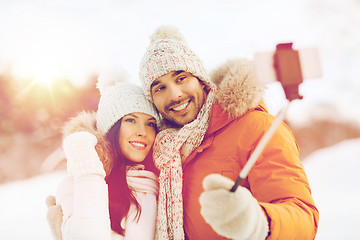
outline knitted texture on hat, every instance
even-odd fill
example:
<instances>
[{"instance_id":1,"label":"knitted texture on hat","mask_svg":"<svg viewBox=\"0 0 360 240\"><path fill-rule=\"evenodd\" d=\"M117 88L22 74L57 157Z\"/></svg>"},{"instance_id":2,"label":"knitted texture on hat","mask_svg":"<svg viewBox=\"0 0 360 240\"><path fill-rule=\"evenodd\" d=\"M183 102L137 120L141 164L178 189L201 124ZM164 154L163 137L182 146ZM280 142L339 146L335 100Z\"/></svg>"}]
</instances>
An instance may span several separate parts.
<instances>
[{"instance_id":1,"label":"knitted texture on hat","mask_svg":"<svg viewBox=\"0 0 360 240\"><path fill-rule=\"evenodd\" d=\"M172 71L179 71L181 70L192 74L197 77L207 85L210 85L210 79L201 60L190 48L177 28L169 26L161 26L151 35L151 42L143 57L140 67L140 77L145 95L152 102L151 91L151 84L158 78Z\"/></svg>"},{"instance_id":2,"label":"knitted texture on hat","mask_svg":"<svg viewBox=\"0 0 360 240\"><path fill-rule=\"evenodd\" d=\"M101 95L98 107L97 116L96 118L97 122L97 127L100 132L105 135L114 124L124 116L128 114L136 112L143 113L147 114L154 117L158 123L159 121L159 116L153 104L146 99L142 90L141 87L126 81L120 77L114 76L100 77L98 82L98 86Z\"/></svg>"},{"instance_id":3,"label":"knitted texture on hat","mask_svg":"<svg viewBox=\"0 0 360 240\"><path fill-rule=\"evenodd\" d=\"M205 102L195 120L187 124L180 129L169 128L162 131L157 135L154 145L154 160L156 167L160 170L159 179L159 187L158 212L156 226L156 235L155 239L169 239L180 240L184 239L183 220L183 206L182 189L183 185L182 166L182 161L186 159L191 153L195 149L200 145L208 128L211 109L214 101L216 89L213 87L210 91Z\"/></svg>"}]
</instances>

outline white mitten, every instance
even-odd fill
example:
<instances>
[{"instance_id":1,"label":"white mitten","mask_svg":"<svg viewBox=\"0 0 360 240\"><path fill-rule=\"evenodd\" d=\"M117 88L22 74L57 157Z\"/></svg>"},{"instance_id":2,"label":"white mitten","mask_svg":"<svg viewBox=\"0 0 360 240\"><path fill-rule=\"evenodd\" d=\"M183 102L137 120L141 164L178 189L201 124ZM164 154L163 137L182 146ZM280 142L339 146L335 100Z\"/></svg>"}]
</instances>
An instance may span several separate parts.
<instances>
[{"instance_id":1,"label":"white mitten","mask_svg":"<svg viewBox=\"0 0 360 240\"><path fill-rule=\"evenodd\" d=\"M96 174L105 177L105 173L102 162L101 162L95 149L97 142L97 138L93 134L83 131L73 133L66 137L63 142L63 148L67 161L67 169L69 174L76 176L87 174Z\"/></svg>"},{"instance_id":2,"label":"white mitten","mask_svg":"<svg viewBox=\"0 0 360 240\"><path fill-rule=\"evenodd\" d=\"M246 188L240 187L234 193L229 191L235 182L218 174L212 174L204 178L203 182L204 192L200 195L201 214L205 220L214 230L218 234L231 239L244 240L264 240L268 234L268 224L267 219L256 199L252 195Z\"/></svg>"},{"instance_id":3,"label":"white mitten","mask_svg":"<svg viewBox=\"0 0 360 240\"><path fill-rule=\"evenodd\" d=\"M55 240L62 240L62 235L61 228L63 217L63 213L60 205L56 205L56 200L54 196L48 196L46 199L46 204L48 208L47 215L47 220L50 227L51 232Z\"/></svg>"}]
</instances>

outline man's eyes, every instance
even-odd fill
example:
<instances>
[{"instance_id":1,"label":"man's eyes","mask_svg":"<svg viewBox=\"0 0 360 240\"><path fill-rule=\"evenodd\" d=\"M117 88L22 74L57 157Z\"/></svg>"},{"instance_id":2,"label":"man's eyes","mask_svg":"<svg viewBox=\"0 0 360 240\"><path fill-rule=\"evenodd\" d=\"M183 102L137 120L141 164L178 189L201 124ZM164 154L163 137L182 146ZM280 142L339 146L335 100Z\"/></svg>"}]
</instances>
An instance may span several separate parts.
<instances>
[{"instance_id":1,"label":"man's eyes","mask_svg":"<svg viewBox=\"0 0 360 240\"><path fill-rule=\"evenodd\" d=\"M153 93L155 93L163 90L167 87L163 86L154 86L154 88L152 90ZM175 81L177 83L179 83L186 79L188 77L185 75L181 75L177 77Z\"/></svg>"},{"instance_id":2,"label":"man's eyes","mask_svg":"<svg viewBox=\"0 0 360 240\"><path fill-rule=\"evenodd\" d=\"M153 91L153 92L157 92L162 90L166 87L163 86L160 86L156 87Z\"/></svg>"},{"instance_id":3,"label":"man's eyes","mask_svg":"<svg viewBox=\"0 0 360 240\"><path fill-rule=\"evenodd\" d=\"M176 82L180 82L184 80L185 78L186 80L186 76L182 75L183 76L179 76L176 80Z\"/></svg>"}]
</instances>

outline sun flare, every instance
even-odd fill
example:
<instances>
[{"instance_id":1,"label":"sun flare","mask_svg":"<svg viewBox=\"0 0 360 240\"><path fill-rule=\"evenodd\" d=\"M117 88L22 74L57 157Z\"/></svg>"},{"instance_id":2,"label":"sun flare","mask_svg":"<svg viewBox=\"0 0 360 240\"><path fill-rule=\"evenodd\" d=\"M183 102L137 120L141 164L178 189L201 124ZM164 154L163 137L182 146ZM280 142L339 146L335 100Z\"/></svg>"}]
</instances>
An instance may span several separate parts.
<instances>
[{"instance_id":1,"label":"sun flare","mask_svg":"<svg viewBox=\"0 0 360 240\"><path fill-rule=\"evenodd\" d=\"M21 80L22 79L33 79L34 83L44 84L50 86L51 86L54 81L62 77L62 73L59 71L59 67L57 62L50 58L44 57L39 57L35 58L30 57L28 58L25 57L14 66L13 73L17 79Z\"/></svg>"},{"instance_id":2,"label":"sun flare","mask_svg":"<svg viewBox=\"0 0 360 240\"><path fill-rule=\"evenodd\" d=\"M34 78L34 82L36 83L40 83L45 84L49 86L51 86L54 81L58 78L60 77L60 75L54 66L51 66L51 64L40 64L43 66L39 66L36 70Z\"/></svg>"}]
</instances>

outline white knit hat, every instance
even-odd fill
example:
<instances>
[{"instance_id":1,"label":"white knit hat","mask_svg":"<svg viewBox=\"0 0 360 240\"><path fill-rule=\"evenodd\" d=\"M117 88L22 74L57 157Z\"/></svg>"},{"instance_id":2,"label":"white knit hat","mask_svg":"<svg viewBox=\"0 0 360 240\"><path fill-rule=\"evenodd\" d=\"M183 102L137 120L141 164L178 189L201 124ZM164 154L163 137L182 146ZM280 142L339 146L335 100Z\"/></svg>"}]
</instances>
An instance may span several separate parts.
<instances>
[{"instance_id":1,"label":"white knit hat","mask_svg":"<svg viewBox=\"0 0 360 240\"><path fill-rule=\"evenodd\" d=\"M211 87L213 86L201 60L190 48L187 44L181 33L179 32L177 28L170 26L162 26L155 30L155 31L151 36L151 42L141 61L140 70L140 77L144 93L147 98L152 101L150 88L152 83L159 77L173 71L183 71L188 72L199 78L202 82Z\"/></svg>"},{"instance_id":2,"label":"white knit hat","mask_svg":"<svg viewBox=\"0 0 360 240\"><path fill-rule=\"evenodd\" d=\"M141 87L127 81L126 80L126 75L123 71L121 74L114 74L102 75L99 77L97 86L101 95L98 107L96 121L97 119L97 127L100 132L105 135L116 122L124 116L130 113L137 112L148 114L154 117L159 124L159 116L153 104L146 99L142 90Z\"/></svg>"}]
</instances>

